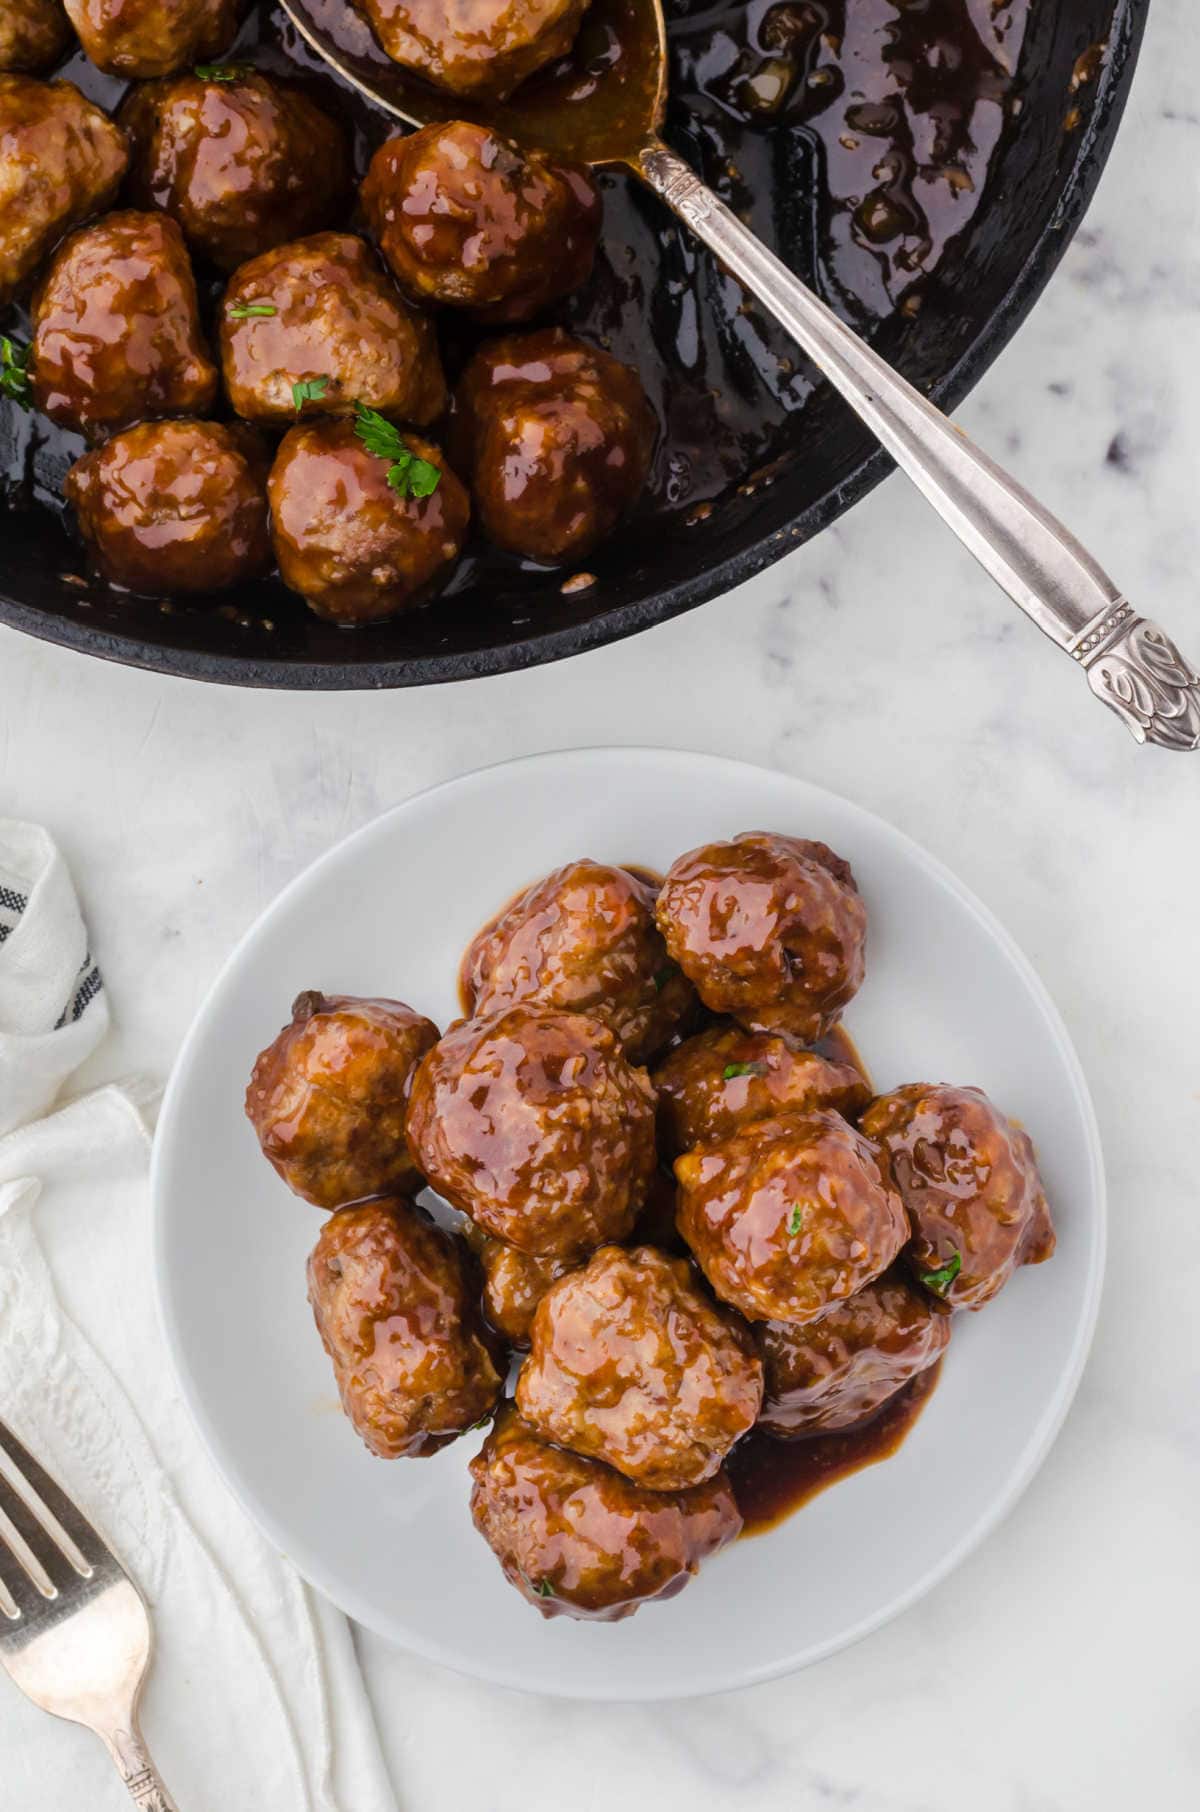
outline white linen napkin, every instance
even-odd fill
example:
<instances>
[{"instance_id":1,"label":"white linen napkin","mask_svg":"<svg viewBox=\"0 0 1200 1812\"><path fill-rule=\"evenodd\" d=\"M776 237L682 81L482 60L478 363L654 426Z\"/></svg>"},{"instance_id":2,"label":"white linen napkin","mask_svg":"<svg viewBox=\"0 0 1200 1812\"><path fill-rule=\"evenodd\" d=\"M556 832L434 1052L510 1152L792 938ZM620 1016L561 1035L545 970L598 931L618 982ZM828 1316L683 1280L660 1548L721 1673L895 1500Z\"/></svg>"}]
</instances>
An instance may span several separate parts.
<instances>
[{"instance_id":1,"label":"white linen napkin","mask_svg":"<svg viewBox=\"0 0 1200 1812\"><path fill-rule=\"evenodd\" d=\"M396 1812L346 1620L306 1586L244 1516L209 1463L177 1392L158 1328L149 1282L146 1109L151 1093L144 1085L110 1085L61 1105L61 1090L108 1030L108 1004L67 870L51 838L36 826L0 818L0 1413L100 1527L151 1603L156 1653L142 1712L148 1745L182 1812ZM130 1802L96 1739L33 1708L0 1671L0 1750L4 1812L118 1812Z\"/></svg>"}]
</instances>

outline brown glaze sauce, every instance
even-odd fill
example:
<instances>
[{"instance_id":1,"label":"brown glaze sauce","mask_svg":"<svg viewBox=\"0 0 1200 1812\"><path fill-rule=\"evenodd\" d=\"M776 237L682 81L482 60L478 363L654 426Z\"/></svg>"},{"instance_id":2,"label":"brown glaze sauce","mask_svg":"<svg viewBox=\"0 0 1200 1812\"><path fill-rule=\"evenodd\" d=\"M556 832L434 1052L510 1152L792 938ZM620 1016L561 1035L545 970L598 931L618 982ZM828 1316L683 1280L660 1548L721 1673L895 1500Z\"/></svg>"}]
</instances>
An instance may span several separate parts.
<instances>
[{"instance_id":1,"label":"brown glaze sauce","mask_svg":"<svg viewBox=\"0 0 1200 1812\"><path fill-rule=\"evenodd\" d=\"M840 1062L854 1068L862 1078L865 1085L874 1092L874 1085L866 1065L850 1033L840 1022L812 1047L823 1057L832 1062Z\"/></svg>"},{"instance_id":2,"label":"brown glaze sauce","mask_svg":"<svg viewBox=\"0 0 1200 1812\"><path fill-rule=\"evenodd\" d=\"M671 86L664 134L831 305L865 331L899 310L915 312L948 247L985 200L993 152L1020 110L1020 85L1014 73L1032 0L666 0ZM583 290L550 315L638 369L662 429L639 519L699 519L733 485L785 455L796 443L793 416L804 408L816 382L786 334L761 314L679 223L629 175L604 172L604 233L592 278ZM230 56L304 78L315 99L351 122L360 177L374 147L394 129L390 119L331 78L277 7L263 6L249 17ZM78 437L0 403L0 498L61 509L66 467L85 450ZM448 596L494 578L502 587L524 562L483 547L469 552L451 581ZM115 108L125 89L75 54L59 70L105 107ZM480 334L443 313L439 325L452 381ZM621 53L616 39L602 32L589 54L593 71ZM202 300L210 323L223 284L201 273ZM0 329L28 338L28 319L10 309ZM304 609L298 601L269 593L273 613ZM565 84L561 70L542 79Z\"/></svg>"},{"instance_id":3,"label":"brown glaze sauce","mask_svg":"<svg viewBox=\"0 0 1200 1812\"><path fill-rule=\"evenodd\" d=\"M941 1370L941 1359L896 1392L873 1417L850 1428L788 1441L755 1430L738 1444L725 1465L744 1521L743 1538L769 1531L824 1489L857 1471L891 1457L899 1450L936 1386Z\"/></svg>"}]
</instances>

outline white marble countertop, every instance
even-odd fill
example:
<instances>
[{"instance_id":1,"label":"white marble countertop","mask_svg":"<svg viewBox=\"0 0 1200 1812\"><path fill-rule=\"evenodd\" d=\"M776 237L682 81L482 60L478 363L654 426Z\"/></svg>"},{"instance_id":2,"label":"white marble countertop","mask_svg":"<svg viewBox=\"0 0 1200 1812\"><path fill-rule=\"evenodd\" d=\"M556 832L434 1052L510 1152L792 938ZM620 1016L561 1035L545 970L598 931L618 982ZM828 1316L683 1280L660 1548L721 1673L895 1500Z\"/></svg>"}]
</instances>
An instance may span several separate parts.
<instances>
[{"instance_id":1,"label":"white marble countertop","mask_svg":"<svg viewBox=\"0 0 1200 1812\"><path fill-rule=\"evenodd\" d=\"M1200 1625L1200 1340L1196 1173L1200 1124L1200 759L1137 749L1073 671L1006 603L896 477L844 522L740 591L651 633L568 663L458 687L375 696L248 694L119 670L0 630L0 810L47 823L73 863L120 1024L104 1066L164 1072L227 949L286 881L341 836L424 784L515 754L588 742L648 742L715 750L787 769L849 795L901 826L954 868L1005 920L1055 993L1087 1068L1104 1134L1113 1214L1109 1274L1095 1351L1062 1438L1015 1514L966 1567L896 1624L809 1673L734 1696L674 1706L591 1708L506 1694L427 1668L364 1637L361 1649L402 1806L412 1812L585 1812L653 1799L657 1812L768 1812L777 1807L853 1807L865 1812L1184 1812L1200 1799L1195 1632ZM1200 188L1195 181L1200 65L1191 0L1156 0L1130 112L1093 210L1035 314L962 411L961 421L1048 501L1194 658L1200 650L1200 377Z\"/></svg>"}]
</instances>

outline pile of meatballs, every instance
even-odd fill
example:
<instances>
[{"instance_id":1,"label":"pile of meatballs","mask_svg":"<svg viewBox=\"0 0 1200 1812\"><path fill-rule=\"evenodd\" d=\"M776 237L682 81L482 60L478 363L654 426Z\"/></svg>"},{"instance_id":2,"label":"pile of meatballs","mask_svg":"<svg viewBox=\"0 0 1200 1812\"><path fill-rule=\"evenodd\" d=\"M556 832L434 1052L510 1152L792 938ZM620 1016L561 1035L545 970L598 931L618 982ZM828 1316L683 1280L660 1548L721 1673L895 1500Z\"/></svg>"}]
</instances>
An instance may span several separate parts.
<instances>
[{"instance_id":1,"label":"pile of meatballs","mask_svg":"<svg viewBox=\"0 0 1200 1812\"><path fill-rule=\"evenodd\" d=\"M636 373L558 326L527 326L589 278L602 217L599 191L588 169L518 146L486 125L455 120L382 143L358 185L347 128L299 86L241 62L207 62L228 52L243 9L238 0L17 0L0 11L0 304L28 304L28 344L3 337L2 393L90 443L65 476L65 494L94 566L111 584L151 598L211 594L277 570L319 616L345 626L377 621L435 597L453 574L473 526L506 553L551 567L576 563L612 531L643 491L658 424ZM367 9L388 53L456 94L496 97L571 44L584 0L485 0L478 16L426 0L372 0ZM74 31L97 68L132 83L113 118L67 81L38 78L66 49ZM479 332L452 388L446 381L434 310ZM214 296L210 319L202 320L201 293Z\"/></svg>"},{"instance_id":2,"label":"pile of meatballs","mask_svg":"<svg viewBox=\"0 0 1200 1812\"><path fill-rule=\"evenodd\" d=\"M944 1353L956 1310L982 1308L1022 1265L1050 1257L1055 1238L1030 1139L977 1089L916 1083L875 1098L847 1043L821 1045L863 981L867 914L850 867L822 843L753 832L682 855L661 883L640 871L580 860L547 875L501 911L468 948L460 977L465 1015L445 1032L398 1000L301 994L288 1024L255 1063L245 1107L266 1157L294 1192L329 1213L308 1263L309 1299L350 1423L378 1457L428 1456L481 1423L490 1429L472 1465L472 1517L515 1588L543 1614L613 1621L676 1591L743 1526L725 1461L753 1427L787 1441L861 1425ZM416 1197L428 1189L440 1199L438 1220Z\"/></svg>"}]
</instances>

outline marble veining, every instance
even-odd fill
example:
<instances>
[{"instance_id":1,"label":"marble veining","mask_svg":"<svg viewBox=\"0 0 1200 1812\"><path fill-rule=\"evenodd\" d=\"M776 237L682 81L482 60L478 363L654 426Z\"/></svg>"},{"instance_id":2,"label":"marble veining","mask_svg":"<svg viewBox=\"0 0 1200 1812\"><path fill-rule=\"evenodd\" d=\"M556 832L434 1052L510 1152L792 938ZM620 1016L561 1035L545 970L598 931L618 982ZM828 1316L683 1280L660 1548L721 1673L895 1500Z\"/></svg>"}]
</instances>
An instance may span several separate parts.
<instances>
[{"instance_id":1,"label":"marble veining","mask_svg":"<svg viewBox=\"0 0 1200 1812\"><path fill-rule=\"evenodd\" d=\"M379 696L253 695L116 669L0 631L0 810L47 821L73 862L119 1022L102 1069L166 1071L193 1012L232 943L285 882L334 841L420 786L509 755L585 742L666 742L771 763L862 800L947 860L995 909L1040 969L1077 1039L1105 1135L1112 1219L1108 1283L1095 1350L1064 1433L1020 1507L969 1564L896 1624L804 1675L712 1701L641 1708L550 1703L485 1688L414 1662L363 1635L359 1644L404 1812L608 1812L622 1803L663 1812L826 1812L1191 1812L1200 1797L1195 1632L1200 1622L1196 1161L1200 1124L1200 759L1138 749L1067 660L1001 597L898 477L826 534L740 591L637 639L561 665L469 685ZM1200 655L1200 182L1199 57L1192 0L1156 0L1125 127L1087 223L1032 317L960 414L965 428L1010 464L1095 552L1139 612L1160 620L1194 663ZM98 1764L88 1812L126 1803Z\"/></svg>"}]
</instances>

